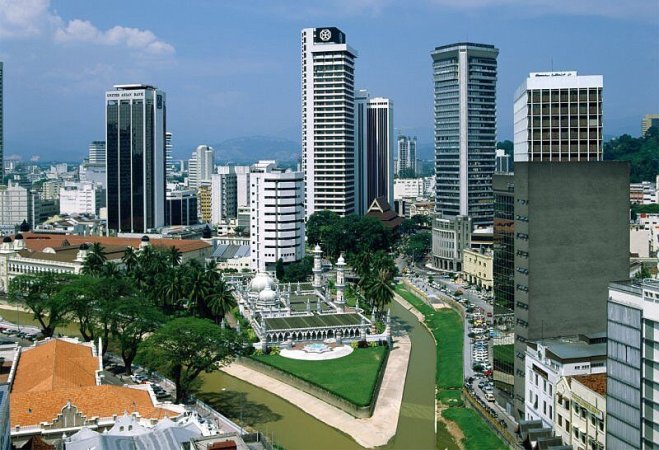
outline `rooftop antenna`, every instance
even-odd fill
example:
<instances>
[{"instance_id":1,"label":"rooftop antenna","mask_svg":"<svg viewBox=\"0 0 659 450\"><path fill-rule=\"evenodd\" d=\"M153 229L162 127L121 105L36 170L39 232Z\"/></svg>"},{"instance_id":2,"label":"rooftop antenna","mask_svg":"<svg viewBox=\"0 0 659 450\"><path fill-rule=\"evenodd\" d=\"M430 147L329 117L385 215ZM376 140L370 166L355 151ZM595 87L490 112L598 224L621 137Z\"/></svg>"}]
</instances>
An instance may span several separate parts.
<instances>
[{"instance_id":1,"label":"rooftop antenna","mask_svg":"<svg viewBox=\"0 0 659 450\"><path fill-rule=\"evenodd\" d=\"M551 57L550 60L551 69L552 73L554 71L553 64L553 57Z\"/></svg>"}]
</instances>

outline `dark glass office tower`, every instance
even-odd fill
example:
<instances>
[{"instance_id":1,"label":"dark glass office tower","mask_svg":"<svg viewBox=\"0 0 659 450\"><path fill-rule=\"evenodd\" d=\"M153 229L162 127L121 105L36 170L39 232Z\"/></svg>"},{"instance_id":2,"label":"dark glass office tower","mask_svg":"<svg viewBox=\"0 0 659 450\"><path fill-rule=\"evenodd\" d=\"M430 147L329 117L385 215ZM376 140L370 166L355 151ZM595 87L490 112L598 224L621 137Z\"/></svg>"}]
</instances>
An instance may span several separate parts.
<instances>
[{"instance_id":1,"label":"dark glass office tower","mask_svg":"<svg viewBox=\"0 0 659 450\"><path fill-rule=\"evenodd\" d=\"M165 93L152 86L140 84L114 85L115 90L106 92L106 147L108 231L140 233L163 226L165 222L165 140L166 112Z\"/></svg>"},{"instance_id":2,"label":"dark glass office tower","mask_svg":"<svg viewBox=\"0 0 659 450\"><path fill-rule=\"evenodd\" d=\"M514 232L515 228L514 205L514 177L512 173L506 174L497 174L493 176L494 211L493 242L494 257L493 262L494 292L494 323L496 331L493 340L493 376L495 384L499 390L508 395L508 398L498 399L512 404L514 379L514 279Z\"/></svg>"},{"instance_id":3,"label":"dark glass office tower","mask_svg":"<svg viewBox=\"0 0 659 450\"><path fill-rule=\"evenodd\" d=\"M498 49L492 45L468 43L456 43L435 48L432 53L433 65L434 96L436 181L436 211L446 218L462 215L471 217L474 226L491 225L493 216L492 176L494 172L496 136L496 90Z\"/></svg>"}]
</instances>

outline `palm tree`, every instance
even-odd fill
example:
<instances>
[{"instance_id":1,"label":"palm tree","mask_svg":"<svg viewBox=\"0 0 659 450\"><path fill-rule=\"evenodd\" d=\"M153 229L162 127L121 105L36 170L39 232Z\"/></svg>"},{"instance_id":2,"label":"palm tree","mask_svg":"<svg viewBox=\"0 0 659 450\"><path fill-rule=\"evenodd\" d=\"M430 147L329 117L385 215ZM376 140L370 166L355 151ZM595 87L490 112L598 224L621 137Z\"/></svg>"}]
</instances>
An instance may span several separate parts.
<instances>
[{"instance_id":1,"label":"palm tree","mask_svg":"<svg viewBox=\"0 0 659 450\"><path fill-rule=\"evenodd\" d=\"M160 301L156 300L154 303L161 306L165 311L172 311L178 307L181 300L185 294L185 283L184 276L180 268L174 268L159 277L157 285L158 287L157 294L160 298Z\"/></svg>"},{"instance_id":2,"label":"palm tree","mask_svg":"<svg viewBox=\"0 0 659 450\"><path fill-rule=\"evenodd\" d=\"M92 246L87 255L83 263L82 273L91 275L96 276L100 275L103 266L107 259L105 251L103 246L99 243L95 242Z\"/></svg>"},{"instance_id":3,"label":"palm tree","mask_svg":"<svg viewBox=\"0 0 659 450\"><path fill-rule=\"evenodd\" d=\"M376 307L378 311L382 312L387 305L390 304L394 297L394 287L392 282L393 276L391 272L385 269L381 269L372 277L370 277L368 282L366 285L366 296L370 300L372 307Z\"/></svg>"},{"instance_id":4,"label":"palm tree","mask_svg":"<svg viewBox=\"0 0 659 450\"><path fill-rule=\"evenodd\" d=\"M138 258L137 253L134 248L129 246L125 250L123 255L121 259L126 268L127 273L131 274L133 270L138 264Z\"/></svg>"},{"instance_id":5,"label":"palm tree","mask_svg":"<svg viewBox=\"0 0 659 450\"><path fill-rule=\"evenodd\" d=\"M227 312L237 305L236 299L233 294L233 288L224 280L220 278L218 282L214 284L211 294L207 297L206 302L208 309L212 315L216 323L220 322Z\"/></svg>"},{"instance_id":6,"label":"palm tree","mask_svg":"<svg viewBox=\"0 0 659 450\"><path fill-rule=\"evenodd\" d=\"M173 267L179 266L181 262L182 258L182 254L175 246L171 246L167 251L166 254L168 263Z\"/></svg>"}]
</instances>

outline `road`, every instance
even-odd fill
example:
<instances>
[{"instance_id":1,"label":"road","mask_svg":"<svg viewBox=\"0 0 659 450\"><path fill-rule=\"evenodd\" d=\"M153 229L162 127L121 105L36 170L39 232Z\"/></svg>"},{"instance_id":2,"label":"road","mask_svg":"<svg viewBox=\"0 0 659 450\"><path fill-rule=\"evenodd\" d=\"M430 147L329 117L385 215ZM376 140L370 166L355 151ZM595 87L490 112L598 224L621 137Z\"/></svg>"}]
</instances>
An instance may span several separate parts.
<instances>
[{"instance_id":1,"label":"road","mask_svg":"<svg viewBox=\"0 0 659 450\"><path fill-rule=\"evenodd\" d=\"M438 301L456 301L452 294L457 290L461 290L464 294L457 298L467 300L461 307L471 306L483 309L483 314L487 319L487 314L493 312L493 306L481 295L476 291L454 281L448 276L422 265L409 266L404 259L399 259L397 263L400 271L406 267L410 271L406 277L413 285L426 294L434 304L433 295ZM468 335L470 331L470 324L465 320L464 335L464 350L463 354L464 374L466 385L471 387L479 402L501 423L505 423L506 427L513 433L517 428L517 422L500 406L494 402L488 402L485 397L485 392L477 385L481 381L489 381L490 379L481 373L476 373L473 369L472 353L473 347L472 340ZM493 364L492 339L488 339L488 363ZM474 377L471 383L467 381L470 377ZM432 276L432 284L427 280Z\"/></svg>"}]
</instances>

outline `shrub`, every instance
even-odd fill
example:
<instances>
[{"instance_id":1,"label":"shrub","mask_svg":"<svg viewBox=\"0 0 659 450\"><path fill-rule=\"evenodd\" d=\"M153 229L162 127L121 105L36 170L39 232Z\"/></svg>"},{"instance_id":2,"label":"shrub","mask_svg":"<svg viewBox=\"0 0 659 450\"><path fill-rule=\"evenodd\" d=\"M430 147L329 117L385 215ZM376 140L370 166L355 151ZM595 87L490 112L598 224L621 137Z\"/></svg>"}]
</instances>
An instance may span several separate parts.
<instances>
[{"instance_id":1,"label":"shrub","mask_svg":"<svg viewBox=\"0 0 659 450\"><path fill-rule=\"evenodd\" d=\"M264 353L263 352L261 349L255 349L253 355L256 356L263 356Z\"/></svg>"},{"instance_id":2,"label":"shrub","mask_svg":"<svg viewBox=\"0 0 659 450\"><path fill-rule=\"evenodd\" d=\"M356 341L352 341L350 344L351 348L353 349L357 349L359 345L360 344Z\"/></svg>"},{"instance_id":3,"label":"shrub","mask_svg":"<svg viewBox=\"0 0 659 450\"><path fill-rule=\"evenodd\" d=\"M358 342L358 348L368 348L369 346L368 342L365 340L361 340L359 341Z\"/></svg>"},{"instance_id":4,"label":"shrub","mask_svg":"<svg viewBox=\"0 0 659 450\"><path fill-rule=\"evenodd\" d=\"M279 355L280 353L280 348L278 347L272 347L267 350L269 350L268 353L270 355Z\"/></svg>"}]
</instances>

